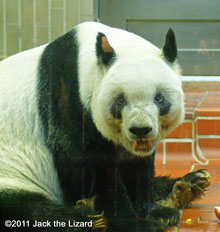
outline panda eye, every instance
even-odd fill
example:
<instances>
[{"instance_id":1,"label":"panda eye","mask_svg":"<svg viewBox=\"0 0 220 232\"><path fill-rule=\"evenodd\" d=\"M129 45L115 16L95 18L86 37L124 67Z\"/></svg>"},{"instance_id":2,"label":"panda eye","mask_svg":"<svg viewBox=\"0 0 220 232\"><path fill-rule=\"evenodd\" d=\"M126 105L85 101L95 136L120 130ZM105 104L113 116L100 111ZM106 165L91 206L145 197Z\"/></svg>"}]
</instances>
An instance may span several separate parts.
<instances>
[{"instance_id":1,"label":"panda eye","mask_svg":"<svg viewBox=\"0 0 220 232\"><path fill-rule=\"evenodd\" d=\"M116 102L118 106L122 106L126 104L126 100L124 96L125 95L121 95L117 97Z\"/></svg>"},{"instance_id":2,"label":"panda eye","mask_svg":"<svg viewBox=\"0 0 220 232\"><path fill-rule=\"evenodd\" d=\"M122 117L122 111L125 106L126 106L127 102L127 101L124 95L123 94L119 94L121 95L118 95L116 99L114 100L113 105L112 105L110 110L113 117L117 119L121 119Z\"/></svg>"},{"instance_id":3,"label":"panda eye","mask_svg":"<svg viewBox=\"0 0 220 232\"><path fill-rule=\"evenodd\" d=\"M171 104L161 93L157 93L154 98L154 102L159 109L159 113L160 115L164 115L168 113L170 109L171 105Z\"/></svg>"},{"instance_id":4,"label":"panda eye","mask_svg":"<svg viewBox=\"0 0 220 232\"><path fill-rule=\"evenodd\" d=\"M160 93L156 95L154 99L156 103L162 103L164 98L163 97Z\"/></svg>"}]
</instances>

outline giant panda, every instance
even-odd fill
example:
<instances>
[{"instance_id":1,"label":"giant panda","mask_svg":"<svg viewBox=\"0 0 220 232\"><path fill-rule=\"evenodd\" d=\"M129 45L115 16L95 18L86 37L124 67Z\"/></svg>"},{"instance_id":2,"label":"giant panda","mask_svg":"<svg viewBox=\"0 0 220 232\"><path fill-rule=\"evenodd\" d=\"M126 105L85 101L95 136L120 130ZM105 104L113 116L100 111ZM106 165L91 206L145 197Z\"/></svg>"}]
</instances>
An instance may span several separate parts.
<instances>
[{"instance_id":1,"label":"giant panda","mask_svg":"<svg viewBox=\"0 0 220 232\"><path fill-rule=\"evenodd\" d=\"M9 57L0 63L0 194L1 228L17 231L68 231L153 232L166 231L180 222L180 210L202 195L210 182L210 175L206 170L200 170L176 179L154 176L154 162L157 146L162 139L181 123L184 117L184 97L181 85L180 69L177 63L177 50L174 32L170 29L167 33L164 46L160 49L139 36L127 31L110 27L97 22L87 22L78 25L69 32L50 43ZM67 223L72 222L92 222L92 227L85 223L81 227ZM65 222L63 227L54 225L54 221ZM14 220L12 225L8 225L8 220Z\"/></svg>"}]
</instances>

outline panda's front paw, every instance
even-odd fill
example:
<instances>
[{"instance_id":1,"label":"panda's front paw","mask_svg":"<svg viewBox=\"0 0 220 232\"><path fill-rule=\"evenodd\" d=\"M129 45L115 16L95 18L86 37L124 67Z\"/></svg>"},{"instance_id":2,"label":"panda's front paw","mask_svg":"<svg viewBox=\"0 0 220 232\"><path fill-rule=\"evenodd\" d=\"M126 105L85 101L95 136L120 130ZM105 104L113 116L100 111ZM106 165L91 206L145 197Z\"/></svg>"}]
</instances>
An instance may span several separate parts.
<instances>
[{"instance_id":1,"label":"panda's front paw","mask_svg":"<svg viewBox=\"0 0 220 232\"><path fill-rule=\"evenodd\" d=\"M171 200L172 202L172 206L170 206L171 208L182 209L186 208L191 202L193 200L193 196L194 196L192 191L191 184L190 182L187 182L183 179L180 180L175 182L173 189L170 195Z\"/></svg>"},{"instance_id":2,"label":"panda's front paw","mask_svg":"<svg viewBox=\"0 0 220 232\"><path fill-rule=\"evenodd\" d=\"M161 223L170 227L174 226L178 226L180 222L180 214L178 210L167 207L159 206L157 205L156 207L152 208L150 212L148 214L148 219L152 218L152 220L155 220L160 222Z\"/></svg>"},{"instance_id":3,"label":"panda's front paw","mask_svg":"<svg viewBox=\"0 0 220 232\"><path fill-rule=\"evenodd\" d=\"M193 198L192 201L201 198L204 194L204 193L207 189L207 187L209 187L211 183L210 181L211 177L210 173L207 170L201 169L200 170L186 174L182 179L191 184L191 190L193 194Z\"/></svg>"},{"instance_id":4,"label":"panda's front paw","mask_svg":"<svg viewBox=\"0 0 220 232\"><path fill-rule=\"evenodd\" d=\"M98 214L95 212L95 208L94 206L96 197L95 196L91 198L85 198L77 201L75 207L75 208L79 210L85 215L87 215L88 220L92 220L92 231L103 232L105 232L107 229L107 220L104 216L104 212L100 213L102 214Z\"/></svg>"},{"instance_id":5,"label":"panda's front paw","mask_svg":"<svg viewBox=\"0 0 220 232\"><path fill-rule=\"evenodd\" d=\"M193 194L191 188L191 184L190 182L186 182L183 178L178 180L177 180L173 186L172 192L165 198L159 201L156 203L162 206L176 209L180 210L183 209L190 204L193 198Z\"/></svg>"}]
</instances>

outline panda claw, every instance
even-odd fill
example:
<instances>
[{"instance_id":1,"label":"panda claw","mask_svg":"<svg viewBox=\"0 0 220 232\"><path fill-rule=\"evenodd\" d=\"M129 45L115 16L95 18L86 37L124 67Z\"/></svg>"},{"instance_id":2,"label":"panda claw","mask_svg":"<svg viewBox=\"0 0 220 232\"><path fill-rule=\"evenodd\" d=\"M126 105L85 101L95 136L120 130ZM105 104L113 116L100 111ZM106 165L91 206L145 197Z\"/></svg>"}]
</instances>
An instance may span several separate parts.
<instances>
[{"instance_id":1,"label":"panda claw","mask_svg":"<svg viewBox=\"0 0 220 232\"><path fill-rule=\"evenodd\" d=\"M105 232L107 228L106 225L102 224L98 225L92 227L93 232L95 230L101 229L101 232Z\"/></svg>"},{"instance_id":2,"label":"panda claw","mask_svg":"<svg viewBox=\"0 0 220 232\"><path fill-rule=\"evenodd\" d=\"M88 215L88 217L93 218L103 217L104 213L103 211L102 214L92 215Z\"/></svg>"},{"instance_id":3,"label":"panda claw","mask_svg":"<svg viewBox=\"0 0 220 232\"><path fill-rule=\"evenodd\" d=\"M210 185L211 183L211 177L210 173L207 170L201 169L200 170L186 174L187 175L183 176L183 180L191 184L191 188L193 193L193 197L192 201L193 201L200 198L205 195L205 192Z\"/></svg>"},{"instance_id":4,"label":"panda claw","mask_svg":"<svg viewBox=\"0 0 220 232\"><path fill-rule=\"evenodd\" d=\"M92 229L93 231L96 230L103 232L105 232L107 228L107 221L105 217L104 216L103 217L104 213L103 211L102 214L94 215L88 215L88 217L93 219L94 220L92 225Z\"/></svg>"},{"instance_id":5,"label":"panda claw","mask_svg":"<svg viewBox=\"0 0 220 232\"><path fill-rule=\"evenodd\" d=\"M96 222L97 224L101 222L102 224L103 220L104 219L98 219L100 220L96 220Z\"/></svg>"},{"instance_id":6,"label":"panda claw","mask_svg":"<svg viewBox=\"0 0 220 232\"><path fill-rule=\"evenodd\" d=\"M104 226L101 222L100 224L98 224L94 226L93 225L93 229L104 228L105 228L105 224Z\"/></svg>"}]
</instances>

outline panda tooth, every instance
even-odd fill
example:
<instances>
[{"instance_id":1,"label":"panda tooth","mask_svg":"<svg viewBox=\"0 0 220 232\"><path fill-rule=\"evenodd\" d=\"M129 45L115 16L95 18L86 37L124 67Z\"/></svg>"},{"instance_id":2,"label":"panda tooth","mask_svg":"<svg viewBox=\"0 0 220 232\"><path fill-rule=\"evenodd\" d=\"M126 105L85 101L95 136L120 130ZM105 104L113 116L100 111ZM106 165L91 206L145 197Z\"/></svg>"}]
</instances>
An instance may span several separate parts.
<instances>
[{"instance_id":1,"label":"panda tooth","mask_svg":"<svg viewBox=\"0 0 220 232\"><path fill-rule=\"evenodd\" d=\"M135 150L137 150L139 146L138 147L138 142L136 140L133 144L134 151Z\"/></svg>"},{"instance_id":2,"label":"panda tooth","mask_svg":"<svg viewBox=\"0 0 220 232\"><path fill-rule=\"evenodd\" d=\"M152 145L152 143L153 142L149 141L146 146L147 150L148 148L149 150Z\"/></svg>"},{"instance_id":3,"label":"panda tooth","mask_svg":"<svg viewBox=\"0 0 220 232\"><path fill-rule=\"evenodd\" d=\"M141 140L143 141L135 141L133 145L133 148L136 150L143 150L150 149L150 148L152 144L152 142L150 141L145 141Z\"/></svg>"}]
</instances>

